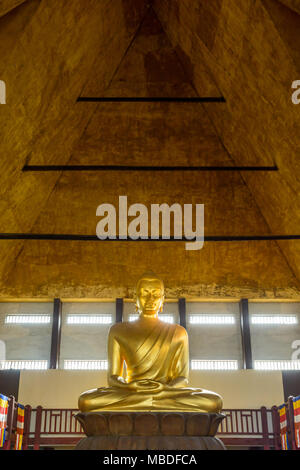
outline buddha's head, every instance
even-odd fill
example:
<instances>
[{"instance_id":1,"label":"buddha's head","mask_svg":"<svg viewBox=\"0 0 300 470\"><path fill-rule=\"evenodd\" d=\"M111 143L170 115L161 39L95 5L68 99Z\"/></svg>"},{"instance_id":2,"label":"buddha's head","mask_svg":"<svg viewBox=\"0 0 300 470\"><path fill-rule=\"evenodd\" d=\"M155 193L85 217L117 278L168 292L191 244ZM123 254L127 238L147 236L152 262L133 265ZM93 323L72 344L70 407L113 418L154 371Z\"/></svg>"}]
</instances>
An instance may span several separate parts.
<instances>
[{"instance_id":1,"label":"buddha's head","mask_svg":"<svg viewBox=\"0 0 300 470\"><path fill-rule=\"evenodd\" d=\"M164 299L164 286L163 281L156 276L153 272L145 272L138 282L136 288L136 307L140 315L144 317L157 317L159 311L162 311Z\"/></svg>"}]
</instances>

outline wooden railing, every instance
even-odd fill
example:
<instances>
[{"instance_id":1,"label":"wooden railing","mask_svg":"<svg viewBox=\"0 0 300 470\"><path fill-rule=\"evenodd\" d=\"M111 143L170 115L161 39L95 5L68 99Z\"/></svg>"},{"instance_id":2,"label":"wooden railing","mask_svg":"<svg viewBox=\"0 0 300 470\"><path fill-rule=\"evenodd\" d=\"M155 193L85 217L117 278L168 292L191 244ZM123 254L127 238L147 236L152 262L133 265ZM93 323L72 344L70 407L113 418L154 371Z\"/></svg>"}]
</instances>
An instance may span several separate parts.
<instances>
[{"instance_id":1,"label":"wooden railing","mask_svg":"<svg viewBox=\"0 0 300 470\"><path fill-rule=\"evenodd\" d=\"M69 445L76 445L80 439L85 435L79 423L73 416L80 410L76 409L45 409L39 406L35 409L30 409L31 423L28 429L28 433L26 437L24 436L26 443L26 450L29 445L33 445L34 450L38 450L41 446Z\"/></svg>"},{"instance_id":2,"label":"wooden railing","mask_svg":"<svg viewBox=\"0 0 300 470\"><path fill-rule=\"evenodd\" d=\"M217 437L221 438L225 445L252 446L260 446L265 449L276 448L280 449L280 439L275 438L274 426L273 422L278 417L278 413L263 407L261 409L245 410L222 410L227 417L221 424ZM45 409L40 406L35 409L30 410L32 423L27 436L23 435L26 443L26 449L30 444L37 450L42 446L75 445L84 435L80 425L73 416L79 411L76 409Z\"/></svg>"},{"instance_id":3,"label":"wooden railing","mask_svg":"<svg viewBox=\"0 0 300 470\"><path fill-rule=\"evenodd\" d=\"M221 422L217 436L221 438L225 445L236 445L249 447L260 446L267 450L272 448L276 449L280 449L280 435L278 435L279 426L279 419L276 407L269 409L262 407L259 409L245 409L223 410L222 413L226 415L226 419Z\"/></svg>"},{"instance_id":4,"label":"wooden railing","mask_svg":"<svg viewBox=\"0 0 300 470\"><path fill-rule=\"evenodd\" d=\"M281 449L280 430L278 409L275 405L271 410L264 407L257 409L226 409L221 412L227 416L220 425L217 437L221 438L225 445L235 446L256 447L262 447L267 450L272 448L277 450ZM53 447L62 445L67 446L75 446L84 435L82 428L74 416L78 411L78 409L47 409L39 406L33 410L28 404L25 409L23 448L25 450L32 446L35 451L43 447ZM17 415L16 410L16 403L14 397L10 397L9 403L6 440L4 450L8 450L13 448L15 428ZM289 401L288 430L289 438L291 443L290 448L296 449L292 410L292 397Z\"/></svg>"}]
</instances>

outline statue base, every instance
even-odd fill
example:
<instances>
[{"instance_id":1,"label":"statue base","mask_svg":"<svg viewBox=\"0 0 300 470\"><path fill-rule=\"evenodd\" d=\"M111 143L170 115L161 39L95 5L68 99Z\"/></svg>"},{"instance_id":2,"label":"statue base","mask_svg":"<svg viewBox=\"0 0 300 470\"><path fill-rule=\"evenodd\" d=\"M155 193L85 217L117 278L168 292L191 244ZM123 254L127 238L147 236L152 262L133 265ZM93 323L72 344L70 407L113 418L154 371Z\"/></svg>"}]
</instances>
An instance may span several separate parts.
<instances>
[{"instance_id":1,"label":"statue base","mask_svg":"<svg viewBox=\"0 0 300 470\"><path fill-rule=\"evenodd\" d=\"M76 450L222 450L226 449L221 440L215 437L220 422L226 417L222 414L210 413L180 412L181 413L168 412L90 412L88 413L78 413L75 417L81 424L87 437L81 440L76 446Z\"/></svg>"}]
</instances>

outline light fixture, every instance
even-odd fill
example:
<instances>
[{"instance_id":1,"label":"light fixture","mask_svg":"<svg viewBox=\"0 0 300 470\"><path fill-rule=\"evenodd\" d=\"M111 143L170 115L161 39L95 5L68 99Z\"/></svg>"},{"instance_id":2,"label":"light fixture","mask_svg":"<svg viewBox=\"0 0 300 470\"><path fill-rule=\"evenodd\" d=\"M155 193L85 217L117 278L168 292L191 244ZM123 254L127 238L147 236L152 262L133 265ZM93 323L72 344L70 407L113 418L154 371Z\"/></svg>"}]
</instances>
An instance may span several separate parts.
<instances>
[{"instance_id":1,"label":"light fixture","mask_svg":"<svg viewBox=\"0 0 300 470\"><path fill-rule=\"evenodd\" d=\"M236 360L200 360L195 359L191 360L191 369L194 370L238 370L238 361Z\"/></svg>"},{"instance_id":2,"label":"light fixture","mask_svg":"<svg viewBox=\"0 0 300 470\"><path fill-rule=\"evenodd\" d=\"M105 315L107 314L99 315L80 315L77 314L73 315L68 315L67 318L67 324L84 324L88 325L97 324L111 324L112 322L112 315Z\"/></svg>"},{"instance_id":3,"label":"light fixture","mask_svg":"<svg viewBox=\"0 0 300 470\"><path fill-rule=\"evenodd\" d=\"M300 370L300 360L255 360L254 363L254 369L259 370L276 371L276 370L280 371L285 370Z\"/></svg>"},{"instance_id":4,"label":"light fixture","mask_svg":"<svg viewBox=\"0 0 300 470\"><path fill-rule=\"evenodd\" d=\"M44 370L48 368L48 361L46 360L2 360L4 361L0 361L0 369L3 370L8 370L12 369L21 370Z\"/></svg>"},{"instance_id":5,"label":"light fixture","mask_svg":"<svg viewBox=\"0 0 300 470\"><path fill-rule=\"evenodd\" d=\"M252 314L251 319L252 324L269 325L290 325L297 324L298 320L296 315L253 315Z\"/></svg>"},{"instance_id":6,"label":"light fixture","mask_svg":"<svg viewBox=\"0 0 300 470\"><path fill-rule=\"evenodd\" d=\"M50 323L51 319L50 315L32 314L29 315L23 314L19 315L7 315L5 319L5 323L8 324L45 324Z\"/></svg>"},{"instance_id":7,"label":"light fixture","mask_svg":"<svg viewBox=\"0 0 300 470\"><path fill-rule=\"evenodd\" d=\"M64 369L73 370L107 370L108 368L108 361L106 360L64 360Z\"/></svg>"},{"instance_id":8,"label":"light fixture","mask_svg":"<svg viewBox=\"0 0 300 470\"><path fill-rule=\"evenodd\" d=\"M235 324L235 317L231 315L222 315L214 314L216 315L196 314L190 314L189 313L188 318L190 324L199 325L228 325Z\"/></svg>"}]
</instances>

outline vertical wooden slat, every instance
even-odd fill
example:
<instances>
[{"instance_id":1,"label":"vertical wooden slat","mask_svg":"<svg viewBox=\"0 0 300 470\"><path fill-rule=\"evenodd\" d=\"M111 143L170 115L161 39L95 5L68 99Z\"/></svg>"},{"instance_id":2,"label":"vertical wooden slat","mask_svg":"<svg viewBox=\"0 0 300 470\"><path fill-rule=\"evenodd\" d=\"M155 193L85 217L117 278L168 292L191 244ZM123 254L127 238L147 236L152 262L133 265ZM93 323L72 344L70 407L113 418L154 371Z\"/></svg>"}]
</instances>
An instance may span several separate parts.
<instances>
[{"instance_id":1,"label":"vertical wooden slat","mask_svg":"<svg viewBox=\"0 0 300 470\"><path fill-rule=\"evenodd\" d=\"M241 299L240 304L240 321L242 341L243 359L243 369L252 369L253 367L252 355L251 340L250 326L249 317L249 312L248 299Z\"/></svg>"},{"instance_id":2,"label":"vertical wooden slat","mask_svg":"<svg viewBox=\"0 0 300 470\"><path fill-rule=\"evenodd\" d=\"M235 423L236 429L235 427L235 432L238 432L239 428L238 420L238 416L237 416L239 412L237 411L236 411L233 413L235 418ZM241 416L241 424L243 428L243 419Z\"/></svg>"},{"instance_id":3,"label":"vertical wooden slat","mask_svg":"<svg viewBox=\"0 0 300 470\"><path fill-rule=\"evenodd\" d=\"M43 410L44 417L43 426L45 432L49 430L50 428L50 415L48 411L49 410Z\"/></svg>"},{"instance_id":4,"label":"vertical wooden slat","mask_svg":"<svg viewBox=\"0 0 300 470\"><path fill-rule=\"evenodd\" d=\"M259 429L259 418L257 410L255 413L255 431L258 435Z\"/></svg>"},{"instance_id":5,"label":"vertical wooden slat","mask_svg":"<svg viewBox=\"0 0 300 470\"><path fill-rule=\"evenodd\" d=\"M251 416L247 416L246 419L246 423L247 435L250 431L250 426Z\"/></svg>"},{"instance_id":6,"label":"vertical wooden slat","mask_svg":"<svg viewBox=\"0 0 300 470\"><path fill-rule=\"evenodd\" d=\"M61 337L62 312L62 304L59 298L55 298L54 301L53 315L52 332L51 342L50 363L50 369L57 369L59 366L60 347Z\"/></svg>"}]
</instances>

